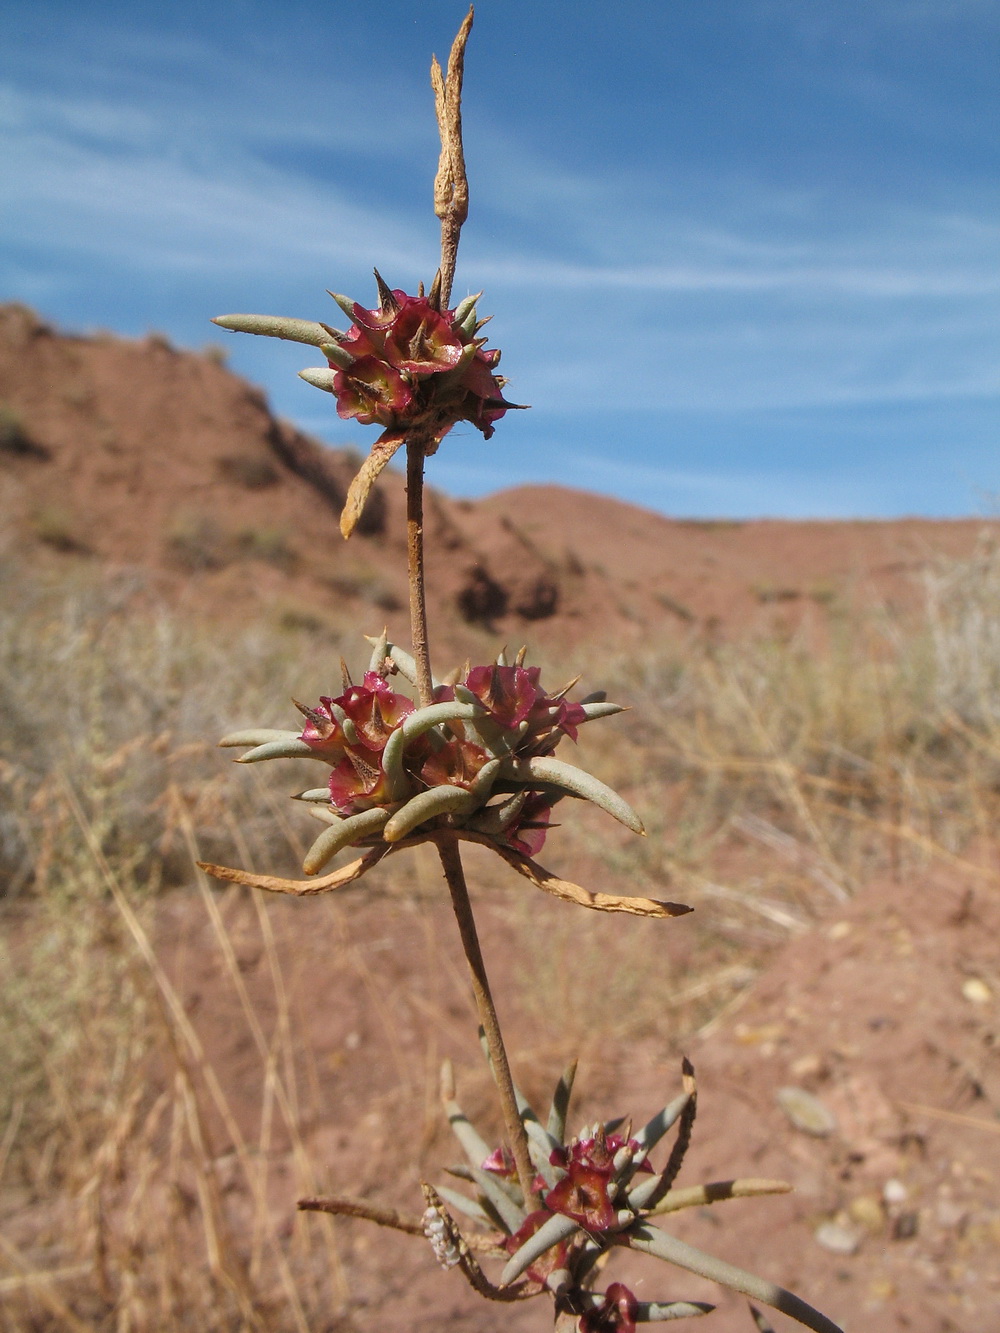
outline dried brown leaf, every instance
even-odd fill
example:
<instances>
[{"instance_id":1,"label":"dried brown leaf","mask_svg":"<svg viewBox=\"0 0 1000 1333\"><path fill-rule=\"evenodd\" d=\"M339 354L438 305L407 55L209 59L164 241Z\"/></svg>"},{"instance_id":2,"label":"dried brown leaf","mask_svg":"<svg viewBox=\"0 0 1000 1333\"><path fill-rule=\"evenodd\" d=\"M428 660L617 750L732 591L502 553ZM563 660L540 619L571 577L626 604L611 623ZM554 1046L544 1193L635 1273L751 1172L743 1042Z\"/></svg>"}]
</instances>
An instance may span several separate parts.
<instances>
[{"instance_id":1,"label":"dried brown leaf","mask_svg":"<svg viewBox=\"0 0 1000 1333\"><path fill-rule=\"evenodd\" d=\"M375 442L369 454L351 483L340 521L341 532L345 539L349 538L356 527L375 481L404 442L403 438L396 433L386 433Z\"/></svg>"},{"instance_id":2,"label":"dried brown leaf","mask_svg":"<svg viewBox=\"0 0 1000 1333\"><path fill-rule=\"evenodd\" d=\"M458 837L479 842L491 847L510 865L538 888L561 899L599 911L618 912L653 918L668 918L684 915L693 910L690 906L640 897L593 892L570 881L559 878L528 857L486 838L460 830Z\"/></svg>"},{"instance_id":3,"label":"dried brown leaf","mask_svg":"<svg viewBox=\"0 0 1000 1333\"><path fill-rule=\"evenodd\" d=\"M234 868L201 862L197 863L200 868L215 878L275 892L301 896L310 896L344 887L356 881L381 859L389 851L388 847L375 846L362 857L337 871L317 879L293 880L267 875L257 874Z\"/></svg>"}]
</instances>

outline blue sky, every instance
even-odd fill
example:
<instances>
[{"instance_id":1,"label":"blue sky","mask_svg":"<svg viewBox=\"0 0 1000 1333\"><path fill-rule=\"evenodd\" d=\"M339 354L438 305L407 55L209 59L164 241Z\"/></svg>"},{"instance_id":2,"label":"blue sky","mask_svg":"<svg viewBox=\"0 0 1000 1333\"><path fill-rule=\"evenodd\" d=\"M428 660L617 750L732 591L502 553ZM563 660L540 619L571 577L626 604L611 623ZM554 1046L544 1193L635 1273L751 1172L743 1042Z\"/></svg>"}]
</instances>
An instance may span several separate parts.
<instances>
[{"instance_id":1,"label":"blue sky","mask_svg":"<svg viewBox=\"0 0 1000 1333\"><path fill-rule=\"evenodd\" d=\"M684 516L843 516L996 512L1000 480L1000 1L980 0L643 0L613 4L480 0L466 66L465 120L473 208L463 238L455 293L481 289L513 397L533 411L508 415L488 444L470 427L455 430L431 464L431 480L455 494L477 495L516 482L557 480ZM366 444L376 432L337 420L332 399L296 379L309 349L223 333L207 323L209 315L243 309L329 320L334 310L324 288L373 297L372 264L407 290L434 273L438 240L429 197L438 148L426 71L432 50L444 58L466 5L446 0L176 1L170 4L0 0L0 300L21 299L71 330L163 331L183 347L225 341L233 368L266 387L276 410L328 442Z\"/></svg>"}]
</instances>

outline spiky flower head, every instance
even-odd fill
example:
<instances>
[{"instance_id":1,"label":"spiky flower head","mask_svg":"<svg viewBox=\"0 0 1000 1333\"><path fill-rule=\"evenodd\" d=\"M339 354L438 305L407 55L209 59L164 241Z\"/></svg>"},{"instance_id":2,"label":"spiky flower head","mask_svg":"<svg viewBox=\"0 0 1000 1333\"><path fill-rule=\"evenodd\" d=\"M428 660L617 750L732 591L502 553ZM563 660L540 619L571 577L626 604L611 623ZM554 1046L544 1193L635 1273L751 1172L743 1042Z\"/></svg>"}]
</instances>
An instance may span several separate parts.
<instances>
[{"instance_id":1,"label":"spiky flower head","mask_svg":"<svg viewBox=\"0 0 1000 1333\"><path fill-rule=\"evenodd\" d=\"M495 663L466 666L449 684L435 683L432 702L421 708L395 682L416 682L414 659L384 636L373 642L372 658L361 684L354 684L344 668L343 691L310 705L297 704L306 721L301 731L246 730L223 737L222 746L249 747L238 762L249 763L278 758L304 758L322 762L329 768L324 782L297 795L326 826L307 851L302 868L313 877L344 847L364 848L362 859L317 881L289 881L218 866L207 867L218 877L286 892L312 893L353 881L387 854L422 841L458 838L487 845L540 889L592 908L658 917L676 916L690 910L683 905L589 891L553 875L533 861L550 829L553 808L567 796L590 800L635 833L644 832L639 816L623 798L592 775L556 757L556 748L565 737L575 740L582 724L623 711L599 693L576 702L565 697L575 681L553 694L542 687L539 668L524 666L524 649L511 664L502 653Z\"/></svg>"},{"instance_id":2,"label":"spiky flower head","mask_svg":"<svg viewBox=\"0 0 1000 1333\"><path fill-rule=\"evenodd\" d=\"M298 341L318 347L327 359L327 366L303 370L299 375L307 382L336 396L338 416L384 428L350 490L340 524L345 538L353 531L374 481L401 445L408 440L419 444L426 456L435 452L441 440L459 422L468 421L490 439L496 421L516 405L503 398L504 378L495 373L501 351L486 348L487 339L478 335L488 319L479 320L476 307L479 294L466 298L453 309L442 309L440 272L426 297L421 286L417 296L389 287L375 270L380 304L372 310L345 296L330 293L352 323L346 332L324 323L278 317L236 314L217 317L214 322L227 329Z\"/></svg>"},{"instance_id":3,"label":"spiky flower head","mask_svg":"<svg viewBox=\"0 0 1000 1333\"><path fill-rule=\"evenodd\" d=\"M816 1333L842 1333L834 1323L791 1292L682 1242L653 1222L676 1211L736 1198L788 1192L789 1185L775 1180L735 1179L677 1189L674 1185L689 1146L696 1110L696 1087L692 1065L682 1061L683 1091L633 1134L621 1119L596 1123L567 1140L566 1126L576 1069L574 1062L559 1079L547 1118L542 1120L518 1089L514 1088L531 1162L537 1174L526 1194L505 1148L491 1150L456 1099L454 1074L448 1061L442 1072L442 1103L448 1122L468 1162L451 1166L448 1172L472 1185L474 1197L449 1186L422 1186L435 1229L427 1233L442 1264L458 1268L481 1295L504 1301L548 1294L554 1299L558 1328L583 1333L635 1333L636 1326L710 1314L714 1306L696 1300L641 1301L620 1281L595 1291L606 1261L624 1247L710 1279L778 1308ZM497 1283L487 1278L473 1252L505 1262ZM675 1136L664 1166L654 1170L649 1158L673 1128ZM450 1209L470 1220L477 1230L461 1231Z\"/></svg>"}]
</instances>

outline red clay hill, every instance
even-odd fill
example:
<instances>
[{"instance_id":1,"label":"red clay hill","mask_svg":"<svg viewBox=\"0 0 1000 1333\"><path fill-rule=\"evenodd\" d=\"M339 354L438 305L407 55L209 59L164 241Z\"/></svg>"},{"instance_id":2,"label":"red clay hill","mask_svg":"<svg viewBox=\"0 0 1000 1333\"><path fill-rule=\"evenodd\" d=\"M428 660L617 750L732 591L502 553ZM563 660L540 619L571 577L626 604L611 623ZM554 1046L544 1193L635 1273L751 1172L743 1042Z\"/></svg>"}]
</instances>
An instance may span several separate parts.
<instances>
[{"instance_id":1,"label":"red clay hill","mask_svg":"<svg viewBox=\"0 0 1000 1333\"><path fill-rule=\"evenodd\" d=\"M367 621L386 620L392 633L406 639L402 477L387 473L354 540L343 543L335 522L359 456L325 447L272 414L262 392L227 370L220 352L181 352L157 334L135 342L104 333L84 337L62 334L22 305L0 306L0 493L8 548L38 564L86 560L142 569L157 594L192 610L243 616L264 606L290 623L336 627L368 605ZM808 615L820 621L834 602L860 595L904 599L915 584L911 576L936 555L967 553L984 525L979 521L806 522L674 520L604 497L553 486L529 486L501 492L479 502L456 501L430 491L427 523L434 617L446 642L479 627L492 639L574 640L588 634L634 637L648 628L677 635L728 634L752 624L788 624Z\"/></svg>"}]
</instances>

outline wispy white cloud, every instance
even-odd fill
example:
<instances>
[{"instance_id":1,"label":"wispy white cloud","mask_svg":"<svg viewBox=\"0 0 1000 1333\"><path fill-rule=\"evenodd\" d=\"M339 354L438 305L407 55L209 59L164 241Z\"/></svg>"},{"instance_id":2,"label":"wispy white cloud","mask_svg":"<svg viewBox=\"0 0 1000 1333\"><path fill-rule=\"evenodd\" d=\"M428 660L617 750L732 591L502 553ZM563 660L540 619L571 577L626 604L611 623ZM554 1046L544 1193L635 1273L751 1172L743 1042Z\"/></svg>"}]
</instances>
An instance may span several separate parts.
<instances>
[{"instance_id":1,"label":"wispy white cloud","mask_svg":"<svg viewBox=\"0 0 1000 1333\"><path fill-rule=\"evenodd\" d=\"M474 212L459 274L486 288L514 397L545 404L551 416L592 413L596 420L680 410L707 413L970 401L1000 394L996 332L1000 317L1000 231L980 192L951 202L842 197L820 184L779 185L753 175L676 166L665 185L654 168L636 176L597 154L586 170L573 171L523 139L497 106L468 115L469 137L489 144L488 170L473 165ZM69 47L51 48L0 83L0 124L5 170L0 278L8 290L59 314L62 299L100 302L99 323L114 323L115 302L137 289L150 291L145 319L177 335L204 306L204 288L246 291L245 307L333 283L363 294L373 259L399 282L428 274L436 261L436 229L421 195L393 188L420 161L434 168L426 89L404 79L387 81L374 111L334 108L333 83L319 97L287 79L280 63L244 97L233 92L251 84L249 59L193 37L147 44L122 32L89 65ZM722 512L724 490L745 513L772 491L750 475L691 469L632 481ZM279 408L340 439L343 427L305 403L311 392L294 383L275 390ZM275 386L295 351L274 359L226 340L236 366ZM457 487L493 485L491 465L450 464ZM807 493L786 478L786 504ZM842 491L846 511L860 483L853 480ZM593 485L608 480L595 461Z\"/></svg>"}]
</instances>

